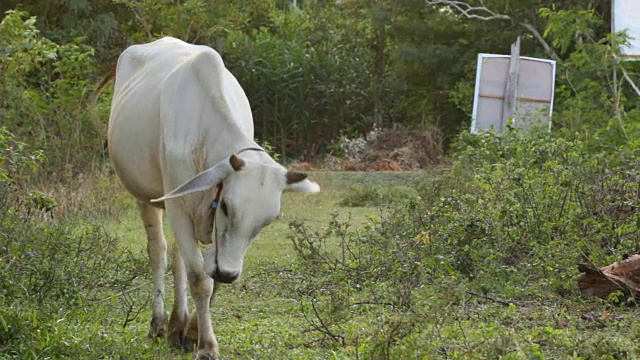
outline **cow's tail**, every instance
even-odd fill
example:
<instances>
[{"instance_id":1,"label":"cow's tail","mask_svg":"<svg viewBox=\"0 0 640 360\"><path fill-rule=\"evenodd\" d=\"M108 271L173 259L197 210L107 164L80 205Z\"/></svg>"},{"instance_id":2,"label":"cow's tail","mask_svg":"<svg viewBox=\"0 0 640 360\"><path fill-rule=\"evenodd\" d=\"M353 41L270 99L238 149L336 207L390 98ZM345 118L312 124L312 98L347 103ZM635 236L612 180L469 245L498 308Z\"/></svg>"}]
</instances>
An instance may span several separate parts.
<instances>
[{"instance_id":1,"label":"cow's tail","mask_svg":"<svg viewBox=\"0 0 640 360\"><path fill-rule=\"evenodd\" d=\"M100 97L106 86L114 81L116 74L116 67L114 66L109 68L111 69L105 74L100 82L94 91L91 100L91 107L95 107L98 99Z\"/></svg>"}]
</instances>

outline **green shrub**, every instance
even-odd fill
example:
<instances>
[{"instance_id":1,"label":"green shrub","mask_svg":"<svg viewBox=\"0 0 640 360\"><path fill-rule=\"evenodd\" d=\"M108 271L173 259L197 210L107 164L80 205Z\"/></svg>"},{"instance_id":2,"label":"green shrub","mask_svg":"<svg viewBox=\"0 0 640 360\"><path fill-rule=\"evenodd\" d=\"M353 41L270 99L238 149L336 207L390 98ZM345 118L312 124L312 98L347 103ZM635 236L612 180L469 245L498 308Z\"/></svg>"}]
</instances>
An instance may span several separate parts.
<instances>
[{"instance_id":1,"label":"green shrub","mask_svg":"<svg viewBox=\"0 0 640 360\"><path fill-rule=\"evenodd\" d=\"M528 347L518 348L523 339L500 326L490 332L462 319L468 315L457 307L471 298L488 299L515 309L529 299L568 299L580 296L575 281L578 263L608 264L637 249L640 215L637 211L640 173L634 161L606 154L592 154L581 141L557 138L544 129L524 133L512 128L507 134L463 135L456 145L458 150L452 169L440 178L415 186L419 197L403 203L392 198L364 228L353 229L350 223L335 218L325 230L313 231L299 223L292 224L294 246L299 258L300 283L292 289L312 329L336 345L358 346L363 355L375 358L410 358L434 355L423 344L432 341L420 336L422 346L409 346L406 341L435 325L454 333L440 334L444 339L451 337L470 344L459 332L480 341L492 340L485 346L474 347L472 353L481 359L505 356L515 348L523 354L568 353L558 343L541 346L527 340ZM508 327L514 316L504 309L500 323ZM354 326L375 316L379 320L359 328ZM448 340L434 341L433 346L447 346ZM551 314L543 313L544 321L552 321ZM621 349L617 341L610 342L612 348ZM361 191L369 196L376 191Z\"/></svg>"},{"instance_id":2,"label":"green shrub","mask_svg":"<svg viewBox=\"0 0 640 360\"><path fill-rule=\"evenodd\" d=\"M122 352L123 338L110 339L95 339L103 325L122 329L135 318L145 304L136 295L139 291L139 284L148 272L146 259L123 248L116 239L98 225L69 221L59 222L46 216L56 204L55 199L39 192L29 191L19 180L30 175L30 170L37 166L43 158L41 152L33 152L25 145L16 141L10 133L0 127L0 354L19 359L54 358L96 358ZM95 322L94 316L102 320Z\"/></svg>"},{"instance_id":3,"label":"green shrub","mask_svg":"<svg viewBox=\"0 0 640 360\"><path fill-rule=\"evenodd\" d=\"M242 85L251 101L257 137L268 141L282 156L285 161L299 155L304 151L313 156L318 150L323 151L342 131L364 131L370 128L372 107L369 68L372 55L367 46L368 29L360 20L355 21L347 16L345 12L331 7L323 8L308 7L305 11L272 11L268 26L263 26L252 29L240 28L228 32L224 39L224 55L226 64ZM350 106L344 106L346 100Z\"/></svg>"},{"instance_id":4,"label":"green shrub","mask_svg":"<svg viewBox=\"0 0 640 360\"><path fill-rule=\"evenodd\" d=\"M0 122L18 138L32 146L42 149L48 154L47 170L50 174L61 173L68 165L83 172L90 169L96 159L101 159L104 139L106 113L98 114L94 113L91 103L92 90L90 81L93 76L96 66L93 59L94 50L78 41L60 45L42 36L36 27L36 18L19 11L9 11L0 24L0 71L3 75L3 80L0 84Z\"/></svg>"},{"instance_id":5,"label":"green shrub","mask_svg":"<svg viewBox=\"0 0 640 360\"><path fill-rule=\"evenodd\" d=\"M581 141L555 137L543 130L526 133L512 131L504 136L488 135L462 139L468 143L461 146L453 173L457 176L467 176L468 186L466 193L453 193L439 205L441 213L432 217L430 233L434 237L447 240L453 266L470 276L492 276L511 273L522 281L530 277L545 279L546 286L556 286L558 291L564 291L568 280L576 274L575 265L576 261L613 262L622 254L636 248L638 234L636 205L639 174L634 162L617 156L592 154Z\"/></svg>"}]
</instances>

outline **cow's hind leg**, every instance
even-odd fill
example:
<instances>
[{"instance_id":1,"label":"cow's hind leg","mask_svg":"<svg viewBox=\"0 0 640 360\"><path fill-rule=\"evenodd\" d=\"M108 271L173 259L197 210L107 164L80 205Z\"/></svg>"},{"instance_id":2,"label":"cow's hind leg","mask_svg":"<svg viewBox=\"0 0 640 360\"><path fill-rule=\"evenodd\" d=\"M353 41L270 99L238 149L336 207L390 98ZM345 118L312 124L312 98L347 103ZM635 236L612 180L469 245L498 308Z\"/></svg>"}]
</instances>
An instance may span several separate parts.
<instances>
[{"instance_id":1,"label":"cow's hind leg","mask_svg":"<svg viewBox=\"0 0 640 360\"><path fill-rule=\"evenodd\" d=\"M165 294L165 283L164 278L166 270L167 262L166 252L167 246L162 227L162 209L156 208L147 203L138 202L138 206L147 236L147 250L150 260L152 270L153 286L154 287L152 317L149 336L155 338L165 337L167 333L167 325L164 300Z\"/></svg>"}]
</instances>

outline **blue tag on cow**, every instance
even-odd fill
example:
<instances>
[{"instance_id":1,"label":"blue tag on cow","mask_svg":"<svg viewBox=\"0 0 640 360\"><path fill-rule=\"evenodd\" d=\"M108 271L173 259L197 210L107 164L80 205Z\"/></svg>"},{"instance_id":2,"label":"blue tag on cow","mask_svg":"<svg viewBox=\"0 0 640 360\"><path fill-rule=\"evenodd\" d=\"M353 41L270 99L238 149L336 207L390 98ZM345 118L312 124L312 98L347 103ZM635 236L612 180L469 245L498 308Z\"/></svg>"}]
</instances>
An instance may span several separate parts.
<instances>
[{"instance_id":1,"label":"blue tag on cow","mask_svg":"<svg viewBox=\"0 0 640 360\"><path fill-rule=\"evenodd\" d=\"M218 206L218 201L214 200L211 205L211 208L216 209Z\"/></svg>"}]
</instances>

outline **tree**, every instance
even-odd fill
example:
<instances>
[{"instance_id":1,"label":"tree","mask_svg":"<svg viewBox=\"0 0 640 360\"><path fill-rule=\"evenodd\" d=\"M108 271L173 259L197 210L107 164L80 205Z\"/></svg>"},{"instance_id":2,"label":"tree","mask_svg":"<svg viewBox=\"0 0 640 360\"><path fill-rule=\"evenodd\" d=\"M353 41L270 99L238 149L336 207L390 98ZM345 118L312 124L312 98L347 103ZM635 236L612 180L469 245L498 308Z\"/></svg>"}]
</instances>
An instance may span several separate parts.
<instances>
[{"instance_id":1,"label":"tree","mask_svg":"<svg viewBox=\"0 0 640 360\"><path fill-rule=\"evenodd\" d=\"M492 21L506 21L519 28L519 32L528 32L544 50L548 56L555 60L561 60L555 50L545 39L542 34L545 24L539 16L539 11L545 8L562 9L569 10L578 8L584 10L593 11L600 14L606 20L610 14L605 3L610 3L610 1L599 1L591 0L587 1L567 0L554 1L536 0L425 0L426 6L434 6L448 12L471 20ZM504 9L501 12L495 9Z\"/></svg>"}]
</instances>

